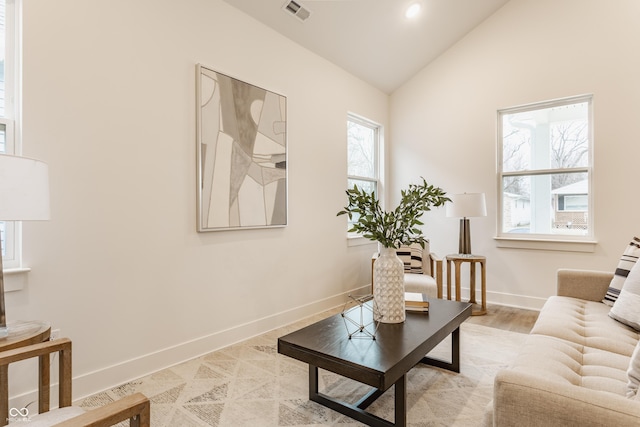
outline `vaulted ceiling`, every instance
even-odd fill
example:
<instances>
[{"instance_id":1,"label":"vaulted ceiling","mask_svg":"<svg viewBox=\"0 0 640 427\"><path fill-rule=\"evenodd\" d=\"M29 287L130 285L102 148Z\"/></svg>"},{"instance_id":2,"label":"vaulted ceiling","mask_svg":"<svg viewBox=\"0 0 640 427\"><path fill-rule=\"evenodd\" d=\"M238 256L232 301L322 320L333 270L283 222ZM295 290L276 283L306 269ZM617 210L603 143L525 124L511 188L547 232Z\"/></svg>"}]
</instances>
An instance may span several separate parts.
<instances>
[{"instance_id":1,"label":"vaulted ceiling","mask_svg":"<svg viewBox=\"0 0 640 427\"><path fill-rule=\"evenodd\" d=\"M509 1L505 0L295 0L287 12L285 6L292 0L223 0L240 10L386 93L391 93ZM405 11L412 3L419 3L422 7L417 16L412 19L405 17ZM290 12L298 7L302 8L296 16Z\"/></svg>"}]
</instances>

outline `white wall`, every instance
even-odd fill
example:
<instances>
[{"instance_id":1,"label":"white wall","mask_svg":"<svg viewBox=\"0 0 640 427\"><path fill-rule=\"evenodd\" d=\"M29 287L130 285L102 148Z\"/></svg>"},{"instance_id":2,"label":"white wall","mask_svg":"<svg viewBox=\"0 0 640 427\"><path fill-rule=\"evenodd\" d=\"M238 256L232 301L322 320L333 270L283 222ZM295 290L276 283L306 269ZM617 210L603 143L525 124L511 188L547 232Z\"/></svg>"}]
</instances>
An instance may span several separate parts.
<instances>
[{"instance_id":1,"label":"white wall","mask_svg":"<svg viewBox=\"0 0 640 427\"><path fill-rule=\"evenodd\" d=\"M487 255L489 301L534 307L539 307L546 297L555 293L555 275L558 268L586 268L613 271L622 252L633 235L640 232L636 223L640 200L635 196L637 161L640 157L640 83L640 55L640 2L633 0L618 0L612 3L600 0L512 0L391 96L391 182L394 193L420 175L451 193L468 192L485 192L487 196L488 217L471 219L473 253ZM598 243L593 253L563 252L497 248L493 238L496 233L496 111L501 108L586 93L594 93L595 153L593 191L595 198L595 229ZM457 252L458 219L446 218L442 209L427 213L425 231L432 239L432 247L441 255Z\"/></svg>"},{"instance_id":2,"label":"white wall","mask_svg":"<svg viewBox=\"0 0 640 427\"><path fill-rule=\"evenodd\" d=\"M345 302L347 293L369 282L369 258L375 246L346 247L346 218L335 215L346 203L346 115L349 110L386 125L388 118L388 97L218 0L82 0L24 0L24 154L46 161L50 166L52 221L25 224L24 248L26 265L33 267L24 290L7 294L8 319L45 319L74 341L74 398L88 394ZM196 233L195 67L198 63L288 96L289 224L286 228L205 233ZM35 388L17 381L17 393Z\"/></svg>"}]
</instances>

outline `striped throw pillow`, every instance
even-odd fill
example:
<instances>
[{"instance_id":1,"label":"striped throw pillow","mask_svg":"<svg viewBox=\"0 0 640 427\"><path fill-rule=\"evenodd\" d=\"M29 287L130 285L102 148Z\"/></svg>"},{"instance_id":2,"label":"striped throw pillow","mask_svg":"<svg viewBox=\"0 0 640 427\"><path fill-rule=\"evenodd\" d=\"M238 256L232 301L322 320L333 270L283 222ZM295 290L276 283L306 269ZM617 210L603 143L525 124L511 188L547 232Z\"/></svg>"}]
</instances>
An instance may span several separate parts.
<instances>
[{"instance_id":1,"label":"striped throw pillow","mask_svg":"<svg viewBox=\"0 0 640 427\"><path fill-rule=\"evenodd\" d=\"M401 247L396 250L397 255L403 262L404 266L404 270L406 273L423 274L423 259L422 261L423 254L423 250L419 244L414 245Z\"/></svg>"},{"instance_id":2,"label":"striped throw pillow","mask_svg":"<svg viewBox=\"0 0 640 427\"><path fill-rule=\"evenodd\" d=\"M621 257L618 265L605 297L602 302L612 307L618 297L624 285L626 278L640 256L640 238L634 237L631 241Z\"/></svg>"},{"instance_id":3,"label":"striped throw pillow","mask_svg":"<svg viewBox=\"0 0 640 427\"><path fill-rule=\"evenodd\" d=\"M627 325L640 332L640 263L636 263L629 273L618 298L609 312L610 317L622 323Z\"/></svg>"}]
</instances>

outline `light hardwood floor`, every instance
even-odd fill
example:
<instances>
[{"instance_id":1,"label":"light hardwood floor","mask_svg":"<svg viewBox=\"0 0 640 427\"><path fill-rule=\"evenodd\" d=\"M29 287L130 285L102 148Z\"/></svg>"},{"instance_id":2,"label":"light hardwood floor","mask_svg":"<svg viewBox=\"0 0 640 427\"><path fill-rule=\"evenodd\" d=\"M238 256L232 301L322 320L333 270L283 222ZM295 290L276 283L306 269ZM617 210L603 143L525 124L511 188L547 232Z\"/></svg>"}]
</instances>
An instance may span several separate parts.
<instances>
[{"instance_id":1,"label":"light hardwood floor","mask_svg":"<svg viewBox=\"0 0 640 427\"><path fill-rule=\"evenodd\" d=\"M529 333L538 317L538 311L505 306L488 304L487 307L487 314L482 316L471 316L467 322L510 331L524 333Z\"/></svg>"}]
</instances>

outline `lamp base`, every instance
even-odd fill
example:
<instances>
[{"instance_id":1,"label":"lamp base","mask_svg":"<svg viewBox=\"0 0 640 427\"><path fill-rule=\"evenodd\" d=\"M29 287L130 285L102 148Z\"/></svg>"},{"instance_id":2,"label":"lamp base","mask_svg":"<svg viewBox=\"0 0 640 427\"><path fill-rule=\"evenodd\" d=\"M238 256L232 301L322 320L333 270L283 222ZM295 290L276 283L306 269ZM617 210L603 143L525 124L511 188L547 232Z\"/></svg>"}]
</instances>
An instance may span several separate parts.
<instances>
[{"instance_id":1,"label":"lamp base","mask_svg":"<svg viewBox=\"0 0 640 427\"><path fill-rule=\"evenodd\" d=\"M471 255L470 225L469 218L461 218L460 221L459 246L459 254L466 255Z\"/></svg>"}]
</instances>

